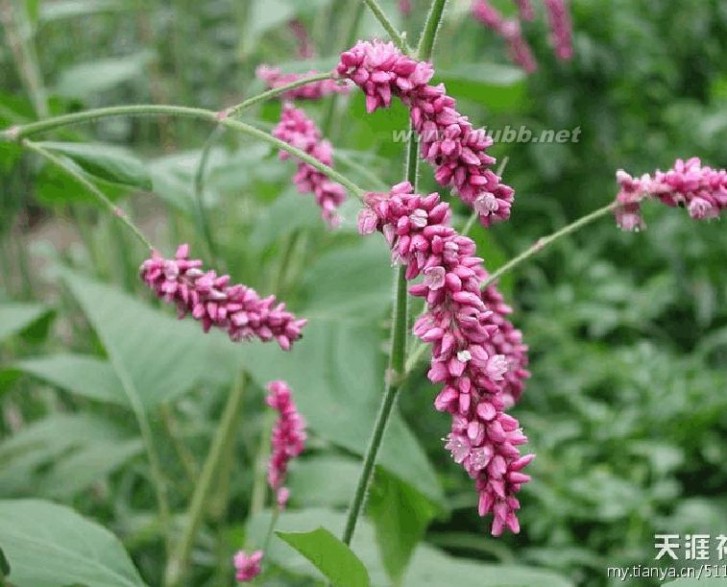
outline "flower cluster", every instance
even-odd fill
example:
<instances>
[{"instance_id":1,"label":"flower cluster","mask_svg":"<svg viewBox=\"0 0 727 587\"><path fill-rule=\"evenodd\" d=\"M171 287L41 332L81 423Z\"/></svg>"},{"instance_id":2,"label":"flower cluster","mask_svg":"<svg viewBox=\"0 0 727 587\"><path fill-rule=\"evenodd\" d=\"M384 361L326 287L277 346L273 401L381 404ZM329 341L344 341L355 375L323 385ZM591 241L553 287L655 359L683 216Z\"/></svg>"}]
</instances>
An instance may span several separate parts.
<instances>
[{"instance_id":1,"label":"flower cluster","mask_svg":"<svg viewBox=\"0 0 727 587\"><path fill-rule=\"evenodd\" d=\"M556 57L561 60L567 60L571 59L573 55L572 36L572 24L568 7L565 0L544 0L545 7L551 32L551 42L554 48Z\"/></svg>"},{"instance_id":2,"label":"flower cluster","mask_svg":"<svg viewBox=\"0 0 727 587\"><path fill-rule=\"evenodd\" d=\"M306 437L305 426L305 421L299 413L292 398L290 389L284 381L272 381L268 386L267 404L278 412L279 416L273 428L271 440L272 450L268 468L268 482L270 487L276 494L276 501L280 509L284 508L288 501L289 491L284 485L289 461L299 455L304 449Z\"/></svg>"},{"instance_id":3,"label":"flower cluster","mask_svg":"<svg viewBox=\"0 0 727 587\"><path fill-rule=\"evenodd\" d=\"M317 81L287 91L280 95L282 98L292 100L296 99L317 100L328 95L337 93L344 94L349 92L350 86L346 83L332 78ZM256 68L256 76L265 83L268 88L275 89L295 82L300 79L314 75L319 72L311 71L306 74L288 73L284 73L278 68L265 65L261 65Z\"/></svg>"},{"instance_id":4,"label":"flower cluster","mask_svg":"<svg viewBox=\"0 0 727 587\"><path fill-rule=\"evenodd\" d=\"M263 551L257 550L249 555L241 550L236 553L233 558L233 562L236 572L235 578L239 582L250 582L260 574L261 570L261 562L263 558Z\"/></svg>"},{"instance_id":5,"label":"flower cluster","mask_svg":"<svg viewBox=\"0 0 727 587\"><path fill-rule=\"evenodd\" d=\"M330 143L322 138L320 131L312 120L301 110L296 108L291 103L286 103L283 108L280 121L271 133L277 138L305 152L325 165L332 166L333 162L332 148ZM294 178L294 182L301 193L312 192L321 210L321 214L325 221L332 227L338 226L339 220L337 209L345 199L346 192L343 186L331 180L325 175L307 163L300 161ZM292 156L285 151L281 151L279 155L283 161Z\"/></svg>"},{"instance_id":6,"label":"flower cluster","mask_svg":"<svg viewBox=\"0 0 727 587\"><path fill-rule=\"evenodd\" d=\"M298 19L293 19L288 22L288 27L298 43L297 54L300 59L309 59L315 56L316 54L315 48L306 28L303 22Z\"/></svg>"},{"instance_id":7,"label":"flower cluster","mask_svg":"<svg viewBox=\"0 0 727 587\"><path fill-rule=\"evenodd\" d=\"M708 166L702 166L700 159L695 157L685 161L678 159L672 168L665 172L658 170L652 175L648 174L635 178L622 170L618 170L616 176L620 188L615 200L620 204L615 212L618 226L625 230L638 230L646 227L640 212L641 201L648 198L655 198L672 207L680 206L685 207L692 218L697 220L715 218L727 207L727 171L723 169L714 169Z\"/></svg>"},{"instance_id":8,"label":"flower cluster","mask_svg":"<svg viewBox=\"0 0 727 587\"><path fill-rule=\"evenodd\" d=\"M505 19L499 11L486 0L475 0L471 7L472 16L503 38L507 44L510 59L528 73L533 73L538 67L529 45L522 32L520 23L518 19ZM530 21L533 17L532 5L526 0L518 3L520 13L528 17Z\"/></svg>"},{"instance_id":9,"label":"flower cluster","mask_svg":"<svg viewBox=\"0 0 727 587\"><path fill-rule=\"evenodd\" d=\"M435 180L442 186L453 186L461 199L478 212L480 221L485 226L509 218L514 192L509 186L503 184L491 168L496 160L486 153L494 141L485 133L474 130L468 119L456 110L456 101L447 94L443 83L435 86L429 84L434 72L430 63L417 61L401 53L392 43L360 41L351 49L342 54L337 69L338 74L351 80L366 93L366 105L369 112L390 105L392 96L398 97L409 109L413 128L421 138L420 145L422 157L435 168Z\"/></svg>"},{"instance_id":10,"label":"flower cluster","mask_svg":"<svg viewBox=\"0 0 727 587\"><path fill-rule=\"evenodd\" d=\"M481 292L480 285L487 275L472 240L457 233L450 225L451 211L448 204L440 202L439 194L421 195L413 194L409 182L395 185L390 194L369 193L364 197L367 204L359 216L359 232L366 234L381 229L391 248L393 261L406 265L406 279L413 280L422 276L422 281L410 286L409 294L426 299L426 311L415 323L414 332L421 340L432 345L432 358L428 376L432 382L443 386L435 401L435 408L452 414L452 427L445 446L475 481L479 496L479 513L483 516L493 512L492 534L499 535L506 528L518 533L519 527L516 512L520 507L516 494L529 479L522 471L534 455L521 456L517 447L527 442L516 419L506 414L506 392L518 396L523 386L514 382L527 376L521 354L525 352L518 336L501 330L490 304L502 317L510 310L502 307L502 300L491 291ZM510 357L496 353L500 349L509 351Z\"/></svg>"},{"instance_id":11,"label":"flower cluster","mask_svg":"<svg viewBox=\"0 0 727 587\"><path fill-rule=\"evenodd\" d=\"M230 277L226 275L218 276L215 271L203 271L202 260L189 259L189 247L185 244L178 247L174 259L165 259L155 251L140 267L141 277L157 296L167 302L176 304L180 319L190 313L196 320L201 321L204 331L208 332L213 326L226 331L231 339L236 342L256 337L263 341L276 340L282 349L289 350L293 342L301 338L301 331L307 321L296 317L285 309L285 304L277 302L274 296L262 298L251 288L240 284L230 285Z\"/></svg>"}]
</instances>

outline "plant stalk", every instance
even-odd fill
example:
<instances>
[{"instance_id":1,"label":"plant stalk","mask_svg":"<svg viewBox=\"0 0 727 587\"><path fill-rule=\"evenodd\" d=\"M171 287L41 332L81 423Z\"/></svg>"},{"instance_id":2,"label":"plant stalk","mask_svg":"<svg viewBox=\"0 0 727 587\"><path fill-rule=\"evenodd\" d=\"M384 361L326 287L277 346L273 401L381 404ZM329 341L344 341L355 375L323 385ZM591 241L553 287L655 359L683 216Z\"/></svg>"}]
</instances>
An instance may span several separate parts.
<instances>
[{"instance_id":1,"label":"plant stalk","mask_svg":"<svg viewBox=\"0 0 727 587\"><path fill-rule=\"evenodd\" d=\"M235 431L243 401L245 388L245 378L244 374L238 377L229 395L209 451L193 493L186 517L186 523L180 539L170 557L166 567L164 584L168 587L173 587L180 584L186 573L193 545L206 512L209 498L214 488L214 484L222 457L227 446L234 441Z\"/></svg>"},{"instance_id":2,"label":"plant stalk","mask_svg":"<svg viewBox=\"0 0 727 587\"><path fill-rule=\"evenodd\" d=\"M385 30L393 42L403 53L407 54L409 53L409 49L405 40L401 34L394 26L376 0L362 0L366 5Z\"/></svg>"}]
</instances>

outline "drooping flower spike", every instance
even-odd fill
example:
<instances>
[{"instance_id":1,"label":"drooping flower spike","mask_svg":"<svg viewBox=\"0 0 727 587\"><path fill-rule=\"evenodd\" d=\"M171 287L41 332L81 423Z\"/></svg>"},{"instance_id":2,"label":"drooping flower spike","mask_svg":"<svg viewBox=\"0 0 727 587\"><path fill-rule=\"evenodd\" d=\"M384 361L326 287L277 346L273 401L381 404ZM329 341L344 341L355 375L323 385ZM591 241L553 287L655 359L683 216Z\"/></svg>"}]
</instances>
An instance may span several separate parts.
<instances>
[{"instance_id":1,"label":"drooping flower spike","mask_svg":"<svg viewBox=\"0 0 727 587\"><path fill-rule=\"evenodd\" d=\"M474 130L467 117L456 111L456 101L447 94L444 84L434 86L429 84L434 72L431 63L418 61L401 53L392 43L359 41L355 46L341 55L337 70L338 74L353 81L365 94L368 113L391 104L392 97L397 97L409 108L411 121L416 132L420 137L420 151L423 158L434 167L436 180L440 185L454 188L458 196L478 213L480 222L485 226L509 218L514 194L513 189L503 183L491 168L497 162L486 151L494 142L483 130Z\"/></svg>"},{"instance_id":2,"label":"drooping flower spike","mask_svg":"<svg viewBox=\"0 0 727 587\"><path fill-rule=\"evenodd\" d=\"M203 271L203 261L189 258L189 245L183 244L178 248L174 259L165 259L156 251L141 265L140 274L144 282L164 301L176 305L180 319L189 314L201 323L206 333L213 327L226 331L232 341L237 342L257 338L264 342L276 340L283 350L289 350L294 342L302 337L301 332L307 321L296 317L285 309L285 304L278 302L273 295L262 299L255 290L240 284L230 285L230 277L226 275L218 276L214 270Z\"/></svg>"},{"instance_id":3,"label":"drooping flower spike","mask_svg":"<svg viewBox=\"0 0 727 587\"><path fill-rule=\"evenodd\" d=\"M445 446L475 481L479 494L479 515L493 514L492 533L499 536L505 528L518 533L519 525L516 513L520 506L516 496L522 485L531 479L522 471L534 455L521 456L517 447L527 442L516 419L503 412L509 402L523 390L513 382L527 376L522 358L514 358L527 350L521 345L516 350L504 340L513 336L504 331L490 306L502 315L506 313L501 301L491 290L480 291L480 285L487 275L481 259L477 257L473 240L458 234L450 224L451 212L448 204L440 202L438 194L414 195L410 183L402 183L393 187L390 193L370 193L365 196L366 206L359 215L359 231L364 235L380 229L392 249L392 261L406 265L406 280L423 279L409 288L409 294L426 299L426 311L414 324L414 334L424 342L432 345L432 357L428 377L432 382L443 386L435 401L435 409L452 414L452 427ZM508 350L512 355L496 354L497 347Z\"/></svg>"},{"instance_id":4,"label":"drooping flower spike","mask_svg":"<svg viewBox=\"0 0 727 587\"><path fill-rule=\"evenodd\" d=\"M699 220L715 218L727 207L727 170L703 166L699 158L694 157L687 160L677 159L673 167L665 172L657 170L653 174L645 174L636 179L622 170L618 170L616 176L619 189L616 200L620 205L615 212L617 223L621 229L631 231L645 228L645 224L641 216L641 202L647 199L657 199L671 207L685 207L692 218Z\"/></svg>"},{"instance_id":5,"label":"drooping flower spike","mask_svg":"<svg viewBox=\"0 0 727 587\"><path fill-rule=\"evenodd\" d=\"M277 380L268 384L267 404L278 412L278 418L273 428L271 439L272 450L268 467L268 482L270 487L275 493L276 503L280 509L285 509L289 496L289 490L284 486L289 462L304 450L306 438L305 421L298 411L292 397L292 392L286 382Z\"/></svg>"},{"instance_id":6,"label":"drooping flower spike","mask_svg":"<svg viewBox=\"0 0 727 587\"><path fill-rule=\"evenodd\" d=\"M344 80L337 80L331 78L310 83L288 91L281 94L281 98L288 100L317 100L332 94L347 94L351 88L350 84ZM319 73L315 71L311 71L305 74L289 73L284 73L278 68L262 64L256 68L256 76L265 83L269 89L275 89Z\"/></svg>"},{"instance_id":7,"label":"drooping flower spike","mask_svg":"<svg viewBox=\"0 0 727 587\"><path fill-rule=\"evenodd\" d=\"M305 152L324 164L329 166L333 166L333 152L330 142L322 138L321 133L313 121L301 110L286 102L283 107L280 121L272 132L273 136ZM346 192L343 186L331 180L325 175L307 163L299 161L293 181L301 193L311 192L321 210L321 215L330 227L335 227L341 222L336 209L345 201ZM287 151L280 151L279 156L283 161L292 157Z\"/></svg>"}]
</instances>

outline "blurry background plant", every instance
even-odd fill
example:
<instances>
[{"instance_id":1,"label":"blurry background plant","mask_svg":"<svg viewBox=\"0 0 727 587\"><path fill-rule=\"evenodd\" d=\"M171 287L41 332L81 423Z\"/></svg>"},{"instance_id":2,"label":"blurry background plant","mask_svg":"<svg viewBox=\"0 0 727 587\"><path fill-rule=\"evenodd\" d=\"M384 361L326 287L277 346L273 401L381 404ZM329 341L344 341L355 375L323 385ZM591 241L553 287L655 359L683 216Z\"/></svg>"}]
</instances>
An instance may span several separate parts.
<instances>
[{"instance_id":1,"label":"blurry background plant","mask_svg":"<svg viewBox=\"0 0 727 587\"><path fill-rule=\"evenodd\" d=\"M290 181L295 165L277 160L275 149L227 131L211 146L204 175L195 178L209 126L179 119L117 118L49 133L48 144L126 208L165 253L185 240L240 281L279 296L310 321L304 340L289 356L262 345L234 348L222 337L201 337L195 324L177 323L166 308L155 308L136 275L145 250L64 174L8 143L0 143L0 355L1 359L0 544L16 573L39 565L24 536L42 537L47 577L33 576L33 587L79 582L93 585L144 584L116 541L96 525L40 498L64 503L118 535L147 584L161 584L164 544L153 487L165 489L173 528L183 527L185 510L224 404L243 367L249 375L234 442L229 443L193 554L188 585L220 585L232 582L231 555L241 544L262 544L267 527L264 468L271 420L265 413L263 384L272 379L288 379L311 431L309 450L290 471L291 505L279 523L284 530L309 530L321 524L339 533L381 392L391 275L385 243L355 234L356 203L344 204L340 230L326 231L312 198L298 196ZM492 540L477 513L470 482L441 448L449 419L429 409L435 392L422 373L408 382L390 429L354 551L366 562L373 584L433 585L607 585L606 566L653 563L655 533L727 533L727 395L727 275L724 270L727 236L719 222L697 223L661 205L647 208L647 232L625 235L607 219L560 243L501 283L531 349L532 378L516 411L539 458L529 467L534 479L523 491L522 534ZM518 192L511 222L472 233L490 270L541 236L614 198L619 166L636 175L670 165L677 156L697 155L716 167L727 167L727 6L718 0L573 0L574 58L562 64L553 57L543 16L522 24L540 67L529 77L508 62L503 42L469 17L469 2L453 0L448 7L436 52L437 75L475 123L491 128L582 129L578 144L497 144L493 154L510 158L504 177ZM352 37L383 36L378 23L353 0L210 0L202 3L116 0L2 1L0 128L96 106L135 103L174 103L220 110L264 89L253 73L259 63L279 65L283 71L329 70ZM336 167L370 190L400 182L404 150L391 136L408 125L401 105L365 117L361 92L304 106L336 148ZM267 585L307 585L321 575L280 540L272 540ZM419 0L403 15L393 0L381 4L415 42L429 4ZM280 103L272 100L246 113L246 119L269 131L279 118ZM149 441L160 455L161 484L142 456ZM317 58L301 59L299 24L307 30ZM57 574L86 549L70 580ZM420 191L437 189L429 170L422 169ZM493 2L507 17L517 14L514 2ZM148 439L139 434L138 417L150 424ZM133 411L128 399L136 393L143 403ZM50 555L46 542L65 546ZM19 587L30 579L12 575Z\"/></svg>"}]
</instances>

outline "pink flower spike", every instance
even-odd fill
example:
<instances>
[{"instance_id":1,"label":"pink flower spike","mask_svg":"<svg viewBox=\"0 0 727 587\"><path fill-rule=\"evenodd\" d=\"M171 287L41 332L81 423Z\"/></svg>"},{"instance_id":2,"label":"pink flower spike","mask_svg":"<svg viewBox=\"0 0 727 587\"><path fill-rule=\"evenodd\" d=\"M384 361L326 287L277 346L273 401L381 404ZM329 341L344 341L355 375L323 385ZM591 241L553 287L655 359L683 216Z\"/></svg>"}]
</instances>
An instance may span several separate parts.
<instances>
[{"instance_id":1,"label":"pink flower spike","mask_svg":"<svg viewBox=\"0 0 727 587\"><path fill-rule=\"evenodd\" d=\"M438 194L423 195L413 194L411 184L398 184L389 194L371 193L365 195L367 233L371 231L371 226L385 234L392 251L392 257L405 265L407 280L423 279L409 288L410 294L426 299L426 310L414 324L414 334L433 349L428 379L443 386L434 402L436 410L450 412L452 419L451 431L445 439L445 448L475 481L479 497L480 515L493 514L492 532L496 536L505 529L515 532L519 530L516 514L519 504L515 496L530 477L520 472L530 460L521 456L517 447L527 441L516 419L503 412L520 397L527 376L527 347L522 344L522 336L505 317L512 311L493 286L481 291L479 286L488 277L472 240L457 233L451 226L449 206L440 202Z\"/></svg>"},{"instance_id":2,"label":"pink flower spike","mask_svg":"<svg viewBox=\"0 0 727 587\"><path fill-rule=\"evenodd\" d=\"M233 557L233 564L236 570L235 578L239 582L249 582L256 578L261 572L261 562L263 558L263 552L260 550L255 551L249 555L240 549Z\"/></svg>"},{"instance_id":3,"label":"pink flower spike","mask_svg":"<svg viewBox=\"0 0 727 587\"><path fill-rule=\"evenodd\" d=\"M322 163L329 166L333 164L332 148L329 142L323 139L319 130L313 121L301 110L296 108L291 103L286 103L283 108L280 121L271 134L277 138L305 152ZM345 199L346 193L343 186L330 180L322 173L307 163L299 161L294 181L300 193L312 192L321 211L321 215L331 228L336 227L340 221L337 210ZM282 160L292 157L285 151L281 151L279 155Z\"/></svg>"},{"instance_id":4,"label":"pink flower spike","mask_svg":"<svg viewBox=\"0 0 727 587\"><path fill-rule=\"evenodd\" d=\"M618 170L615 176L620 189L616 196L616 201L619 205L615 210L617 225L624 230L637 231L646 227L640 212L641 202L646 199L657 199L669 206L686 208L691 218L698 220L716 218L727 205L727 171L723 169L714 169L708 166L703 166L697 157L685 161L678 159L670 170L664 172L657 170L652 174L645 174L639 178L634 178L623 170Z\"/></svg>"},{"instance_id":5,"label":"pink flower spike","mask_svg":"<svg viewBox=\"0 0 727 587\"><path fill-rule=\"evenodd\" d=\"M275 493L276 503L281 510L285 508L290 495L289 491L284 485L290 460L301 454L305 446L306 436L305 421L298 411L292 397L292 391L285 381L276 380L269 383L268 388L267 404L278 412L278 418L273 428L271 439L272 450L268 466L268 484Z\"/></svg>"},{"instance_id":6,"label":"pink flower spike","mask_svg":"<svg viewBox=\"0 0 727 587\"><path fill-rule=\"evenodd\" d=\"M261 298L255 290L241 284L229 285L229 275L218 276L214 270L202 271L202 260L189 259L189 245L183 244L178 248L174 259L165 259L156 251L141 265L140 276L159 298L176 305L180 320L189 314L201 323L206 333L213 327L226 331L230 339L235 342L257 338L264 342L276 339L284 350L288 350L293 342L301 338L301 331L307 321L296 317L285 309L285 305L276 301L275 297Z\"/></svg>"},{"instance_id":7,"label":"pink flower spike","mask_svg":"<svg viewBox=\"0 0 727 587\"><path fill-rule=\"evenodd\" d=\"M496 162L486 151L494 142L484 131L474 129L468 119L456 109L456 101L447 94L444 84L429 85L434 72L431 63L419 61L401 53L392 43L359 41L355 46L341 55L337 70L341 77L352 80L365 94L367 111L372 112L379 108L388 108L394 96L408 107L413 128L420 138L420 154L434 168L435 178L440 185L453 188L460 199L472 208L482 195L490 194L486 208L477 208L481 224L487 226L509 218L515 191L501 181L491 168ZM412 221L421 223L423 219L414 217Z\"/></svg>"}]
</instances>

